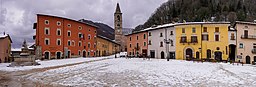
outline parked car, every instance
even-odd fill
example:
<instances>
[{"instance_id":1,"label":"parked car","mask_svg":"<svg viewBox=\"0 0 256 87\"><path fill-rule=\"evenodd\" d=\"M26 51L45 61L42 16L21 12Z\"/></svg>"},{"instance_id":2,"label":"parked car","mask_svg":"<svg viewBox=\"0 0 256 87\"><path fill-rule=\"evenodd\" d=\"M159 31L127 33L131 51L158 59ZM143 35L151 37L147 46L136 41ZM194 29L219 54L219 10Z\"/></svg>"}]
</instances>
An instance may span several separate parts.
<instances>
[{"instance_id":1,"label":"parked car","mask_svg":"<svg viewBox=\"0 0 256 87\"><path fill-rule=\"evenodd\" d=\"M120 55L120 57L126 57L127 53L128 52L121 52Z\"/></svg>"}]
</instances>

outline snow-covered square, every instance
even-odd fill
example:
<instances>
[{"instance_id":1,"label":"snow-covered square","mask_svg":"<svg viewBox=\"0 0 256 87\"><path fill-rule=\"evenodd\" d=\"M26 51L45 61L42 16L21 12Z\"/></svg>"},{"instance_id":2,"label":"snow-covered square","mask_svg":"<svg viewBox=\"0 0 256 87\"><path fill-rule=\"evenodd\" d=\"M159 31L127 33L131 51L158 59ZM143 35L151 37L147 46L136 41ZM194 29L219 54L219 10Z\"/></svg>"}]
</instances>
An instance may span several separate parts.
<instances>
[{"instance_id":1,"label":"snow-covered square","mask_svg":"<svg viewBox=\"0 0 256 87\"><path fill-rule=\"evenodd\" d=\"M22 77L36 82L40 82L45 84L49 84L55 86L60 86L85 87L92 86L101 87L105 86L122 87L129 87L133 86L142 87L170 87L176 86L180 87L197 86L203 87L206 86L213 87L211 86L236 87L241 86L252 87L256 87L256 67L249 65L234 65L226 63L212 63L206 62L202 63L189 61L179 60L173 60L169 61L158 59L144 60L140 58L124 59L126 58L114 58L112 59L107 59L105 60L81 64L48 70L43 72L32 73L22 76Z\"/></svg>"}]
</instances>

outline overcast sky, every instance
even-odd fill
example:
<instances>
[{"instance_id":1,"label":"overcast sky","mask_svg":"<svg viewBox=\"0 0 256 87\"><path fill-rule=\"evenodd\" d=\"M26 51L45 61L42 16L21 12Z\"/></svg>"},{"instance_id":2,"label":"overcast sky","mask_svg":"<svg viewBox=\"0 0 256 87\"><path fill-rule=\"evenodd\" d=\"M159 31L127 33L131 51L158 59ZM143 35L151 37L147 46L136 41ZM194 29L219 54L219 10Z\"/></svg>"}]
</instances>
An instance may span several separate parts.
<instances>
[{"instance_id":1,"label":"overcast sky","mask_svg":"<svg viewBox=\"0 0 256 87\"><path fill-rule=\"evenodd\" d=\"M12 48L20 48L23 41L25 38L29 44L35 43L31 36L35 35L35 30L32 29L33 23L37 22L36 21L36 14L40 13L41 14L45 14L59 16L68 18L76 20L82 19L86 19L107 24L113 28L113 16L115 9L117 1L120 3L120 7L123 14L123 27L128 28L133 28L140 24L143 24L156 9L158 7L163 3L168 0L0 0L0 33L1 35L4 31L10 35L13 41Z\"/></svg>"}]
</instances>

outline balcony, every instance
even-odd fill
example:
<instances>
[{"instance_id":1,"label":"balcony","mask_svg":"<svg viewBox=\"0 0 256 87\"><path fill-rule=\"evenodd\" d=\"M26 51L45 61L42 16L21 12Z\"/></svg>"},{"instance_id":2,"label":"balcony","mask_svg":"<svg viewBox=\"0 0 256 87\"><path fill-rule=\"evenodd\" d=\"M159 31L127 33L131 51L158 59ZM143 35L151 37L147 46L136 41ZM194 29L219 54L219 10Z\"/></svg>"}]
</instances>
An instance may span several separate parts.
<instances>
[{"instance_id":1,"label":"balcony","mask_svg":"<svg viewBox=\"0 0 256 87\"><path fill-rule=\"evenodd\" d=\"M253 54L256 54L256 48L253 48L252 51Z\"/></svg>"},{"instance_id":2,"label":"balcony","mask_svg":"<svg viewBox=\"0 0 256 87\"><path fill-rule=\"evenodd\" d=\"M191 36L191 39L189 40L188 41L186 37L181 37L180 42L181 43L185 44L186 43L190 44L190 43L194 44L198 43L198 41L197 36Z\"/></svg>"},{"instance_id":3,"label":"balcony","mask_svg":"<svg viewBox=\"0 0 256 87\"><path fill-rule=\"evenodd\" d=\"M256 35L242 35L241 38L244 39L256 39Z\"/></svg>"}]
</instances>

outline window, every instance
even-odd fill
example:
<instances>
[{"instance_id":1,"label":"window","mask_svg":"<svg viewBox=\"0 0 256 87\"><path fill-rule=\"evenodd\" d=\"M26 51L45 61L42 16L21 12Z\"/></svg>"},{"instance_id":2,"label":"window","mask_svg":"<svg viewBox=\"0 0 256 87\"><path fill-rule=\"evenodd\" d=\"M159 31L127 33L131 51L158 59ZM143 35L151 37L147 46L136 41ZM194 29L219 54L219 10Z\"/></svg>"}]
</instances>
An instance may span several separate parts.
<instances>
[{"instance_id":1,"label":"window","mask_svg":"<svg viewBox=\"0 0 256 87\"><path fill-rule=\"evenodd\" d=\"M68 31L67 35L68 33L67 37L68 35L70 38L71 35L71 31Z\"/></svg>"},{"instance_id":2,"label":"window","mask_svg":"<svg viewBox=\"0 0 256 87\"><path fill-rule=\"evenodd\" d=\"M219 39L219 35L217 33L215 36L215 41L221 41Z\"/></svg>"},{"instance_id":3,"label":"window","mask_svg":"<svg viewBox=\"0 0 256 87\"><path fill-rule=\"evenodd\" d=\"M137 48L139 47L139 43L136 44Z\"/></svg>"},{"instance_id":4,"label":"window","mask_svg":"<svg viewBox=\"0 0 256 87\"><path fill-rule=\"evenodd\" d=\"M149 32L149 36L151 36L151 32Z\"/></svg>"},{"instance_id":5,"label":"window","mask_svg":"<svg viewBox=\"0 0 256 87\"><path fill-rule=\"evenodd\" d=\"M146 46L146 42L144 42L144 46Z\"/></svg>"},{"instance_id":6,"label":"window","mask_svg":"<svg viewBox=\"0 0 256 87\"><path fill-rule=\"evenodd\" d=\"M61 22L59 21L57 21L57 26L61 26Z\"/></svg>"},{"instance_id":7,"label":"window","mask_svg":"<svg viewBox=\"0 0 256 87\"><path fill-rule=\"evenodd\" d=\"M256 49L256 43L253 43L253 48Z\"/></svg>"},{"instance_id":8,"label":"window","mask_svg":"<svg viewBox=\"0 0 256 87\"><path fill-rule=\"evenodd\" d=\"M148 43L149 43L150 46L151 44L151 40L150 39Z\"/></svg>"},{"instance_id":9,"label":"window","mask_svg":"<svg viewBox=\"0 0 256 87\"><path fill-rule=\"evenodd\" d=\"M146 34L144 34L144 39L146 39Z\"/></svg>"},{"instance_id":10,"label":"window","mask_svg":"<svg viewBox=\"0 0 256 87\"><path fill-rule=\"evenodd\" d=\"M170 41L171 46L175 46L173 44L173 40Z\"/></svg>"},{"instance_id":11,"label":"window","mask_svg":"<svg viewBox=\"0 0 256 87\"><path fill-rule=\"evenodd\" d=\"M160 33L160 37L163 37L163 33Z\"/></svg>"},{"instance_id":12,"label":"window","mask_svg":"<svg viewBox=\"0 0 256 87\"><path fill-rule=\"evenodd\" d=\"M132 38L130 36L130 42Z\"/></svg>"},{"instance_id":13,"label":"window","mask_svg":"<svg viewBox=\"0 0 256 87\"><path fill-rule=\"evenodd\" d=\"M186 36L182 36L181 39L181 43L186 43L187 41L187 40Z\"/></svg>"},{"instance_id":14,"label":"window","mask_svg":"<svg viewBox=\"0 0 256 87\"><path fill-rule=\"evenodd\" d=\"M71 24L66 25L70 28L71 26Z\"/></svg>"},{"instance_id":15,"label":"window","mask_svg":"<svg viewBox=\"0 0 256 87\"><path fill-rule=\"evenodd\" d=\"M202 35L202 40L204 41L208 41L209 39L208 34L204 35Z\"/></svg>"},{"instance_id":16,"label":"window","mask_svg":"<svg viewBox=\"0 0 256 87\"><path fill-rule=\"evenodd\" d=\"M68 40L68 46L71 46L71 42L72 41Z\"/></svg>"},{"instance_id":17,"label":"window","mask_svg":"<svg viewBox=\"0 0 256 87\"><path fill-rule=\"evenodd\" d=\"M81 51L79 49L78 51L78 55L80 56L81 55Z\"/></svg>"},{"instance_id":18,"label":"window","mask_svg":"<svg viewBox=\"0 0 256 87\"><path fill-rule=\"evenodd\" d=\"M49 28L45 28L45 35L50 35L50 29Z\"/></svg>"},{"instance_id":19,"label":"window","mask_svg":"<svg viewBox=\"0 0 256 87\"><path fill-rule=\"evenodd\" d=\"M243 43L240 43L239 46L239 48L243 48Z\"/></svg>"},{"instance_id":20,"label":"window","mask_svg":"<svg viewBox=\"0 0 256 87\"><path fill-rule=\"evenodd\" d=\"M50 39L49 38L45 38L45 45L50 45Z\"/></svg>"},{"instance_id":21,"label":"window","mask_svg":"<svg viewBox=\"0 0 256 87\"><path fill-rule=\"evenodd\" d=\"M219 46L218 48L217 46L216 50L220 50Z\"/></svg>"},{"instance_id":22,"label":"window","mask_svg":"<svg viewBox=\"0 0 256 87\"><path fill-rule=\"evenodd\" d=\"M192 33L196 33L196 28L194 26L192 29Z\"/></svg>"},{"instance_id":23,"label":"window","mask_svg":"<svg viewBox=\"0 0 256 87\"><path fill-rule=\"evenodd\" d=\"M80 30L82 30L82 27L80 26L77 28Z\"/></svg>"},{"instance_id":24,"label":"window","mask_svg":"<svg viewBox=\"0 0 256 87\"><path fill-rule=\"evenodd\" d=\"M82 43L83 42L79 41L78 46L81 47Z\"/></svg>"},{"instance_id":25,"label":"window","mask_svg":"<svg viewBox=\"0 0 256 87\"><path fill-rule=\"evenodd\" d=\"M170 31L170 35L173 35L173 31Z\"/></svg>"},{"instance_id":26,"label":"window","mask_svg":"<svg viewBox=\"0 0 256 87\"><path fill-rule=\"evenodd\" d=\"M130 48L132 48L132 45L130 43Z\"/></svg>"},{"instance_id":27,"label":"window","mask_svg":"<svg viewBox=\"0 0 256 87\"><path fill-rule=\"evenodd\" d=\"M91 35L89 33L88 37L89 41L91 39Z\"/></svg>"},{"instance_id":28,"label":"window","mask_svg":"<svg viewBox=\"0 0 256 87\"><path fill-rule=\"evenodd\" d=\"M203 27L203 32L207 32L207 27Z\"/></svg>"},{"instance_id":29,"label":"window","mask_svg":"<svg viewBox=\"0 0 256 87\"><path fill-rule=\"evenodd\" d=\"M57 39L57 45L61 45L61 39Z\"/></svg>"},{"instance_id":30,"label":"window","mask_svg":"<svg viewBox=\"0 0 256 87\"><path fill-rule=\"evenodd\" d=\"M197 37L198 36L191 36L191 42L193 43L197 43L198 42Z\"/></svg>"},{"instance_id":31,"label":"window","mask_svg":"<svg viewBox=\"0 0 256 87\"><path fill-rule=\"evenodd\" d=\"M83 38L83 34L80 32L79 31L78 36L79 38Z\"/></svg>"},{"instance_id":32,"label":"window","mask_svg":"<svg viewBox=\"0 0 256 87\"><path fill-rule=\"evenodd\" d=\"M48 25L49 25L49 20L45 20L45 24Z\"/></svg>"},{"instance_id":33,"label":"window","mask_svg":"<svg viewBox=\"0 0 256 87\"><path fill-rule=\"evenodd\" d=\"M88 43L88 48L90 48L90 43Z\"/></svg>"},{"instance_id":34,"label":"window","mask_svg":"<svg viewBox=\"0 0 256 87\"><path fill-rule=\"evenodd\" d=\"M139 39L137 35L137 41Z\"/></svg>"},{"instance_id":35,"label":"window","mask_svg":"<svg viewBox=\"0 0 256 87\"><path fill-rule=\"evenodd\" d=\"M245 28L248 28L248 26L245 26Z\"/></svg>"},{"instance_id":36,"label":"window","mask_svg":"<svg viewBox=\"0 0 256 87\"><path fill-rule=\"evenodd\" d=\"M72 46L75 46L75 42L76 41L72 40Z\"/></svg>"},{"instance_id":37,"label":"window","mask_svg":"<svg viewBox=\"0 0 256 87\"><path fill-rule=\"evenodd\" d=\"M163 42L161 40L160 45L160 47L163 47Z\"/></svg>"},{"instance_id":38,"label":"window","mask_svg":"<svg viewBox=\"0 0 256 87\"><path fill-rule=\"evenodd\" d=\"M89 30L90 32L90 29Z\"/></svg>"},{"instance_id":39,"label":"window","mask_svg":"<svg viewBox=\"0 0 256 87\"><path fill-rule=\"evenodd\" d=\"M94 44L94 48L96 48L96 44Z\"/></svg>"},{"instance_id":40,"label":"window","mask_svg":"<svg viewBox=\"0 0 256 87\"><path fill-rule=\"evenodd\" d=\"M185 28L182 28L182 33L185 33Z\"/></svg>"},{"instance_id":41,"label":"window","mask_svg":"<svg viewBox=\"0 0 256 87\"><path fill-rule=\"evenodd\" d=\"M219 27L215 27L215 32L219 32Z\"/></svg>"},{"instance_id":42,"label":"window","mask_svg":"<svg viewBox=\"0 0 256 87\"><path fill-rule=\"evenodd\" d=\"M234 33L231 33L231 40L235 40L235 36Z\"/></svg>"},{"instance_id":43,"label":"window","mask_svg":"<svg viewBox=\"0 0 256 87\"><path fill-rule=\"evenodd\" d=\"M59 37L61 34L61 29L57 29L57 33L56 33Z\"/></svg>"}]
</instances>

